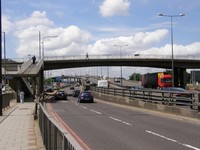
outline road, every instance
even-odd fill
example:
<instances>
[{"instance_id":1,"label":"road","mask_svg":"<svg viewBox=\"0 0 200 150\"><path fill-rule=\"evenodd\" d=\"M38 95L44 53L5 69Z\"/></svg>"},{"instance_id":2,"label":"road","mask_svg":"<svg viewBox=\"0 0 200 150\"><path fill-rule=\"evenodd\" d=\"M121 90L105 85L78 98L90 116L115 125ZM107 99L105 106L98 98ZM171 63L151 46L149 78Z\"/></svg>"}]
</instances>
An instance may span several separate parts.
<instances>
[{"instance_id":1,"label":"road","mask_svg":"<svg viewBox=\"0 0 200 150\"><path fill-rule=\"evenodd\" d=\"M84 149L103 150L163 150L200 150L200 121L192 121L184 118L180 118L151 112L151 111L137 109L119 105L102 102L98 100L95 100L95 103L77 103L77 99L69 96L68 100L65 100L52 103L48 103L48 109L49 113L53 115L58 122L64 127L64 129L71 133L74 138L82 145Z\"/></svg>"}]
</instances>

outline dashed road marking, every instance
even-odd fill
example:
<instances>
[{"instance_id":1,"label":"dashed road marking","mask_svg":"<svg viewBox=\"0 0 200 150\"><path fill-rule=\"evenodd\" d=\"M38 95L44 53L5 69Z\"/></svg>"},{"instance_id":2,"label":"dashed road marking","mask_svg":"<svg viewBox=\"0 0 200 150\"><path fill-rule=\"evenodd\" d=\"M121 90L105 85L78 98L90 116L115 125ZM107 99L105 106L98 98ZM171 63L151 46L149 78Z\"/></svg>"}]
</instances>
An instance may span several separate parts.
<instances>
[{"instance_id":1,"label":"dashed road marking","mask_svg":"<svg viewBox=\"0 0 200 150\"><path fill-rule=\"evenodd\" d=\"M83 106L80 105L80 107L85 108L83 109L87 109L87 107Z\"/></svg>"},{"instance_id":2,"label":"dashed road marking","mask_svg":"<svg viewBox=\"0 0 200 150\"><path fill-rule=\"evenodd\" d=\"M103 114L100 112L96 111L92 109L89 110L98 114Z\"/></svg>"},{"instance_id":3,"label":"dashed road marking","mask_svg":"<svg viewBox=\"0 0 200 150\"><path fill-rule=\"evenodd\" d=\"M167 140L172 142L177 143L183 146L196 150L200 150L200 148L195 147L187 144L182 143L178 141L167 137L157 133L156 133L148 130L144 131L150 134L154 135Z\"/></svg>"},{"instance_id":4,"label":"dashed road marking","mask_svg":"<svg viewBox=\"0 0 200 150\"><path fill-rule=\"evenodd\" d=\"M114 120L120 122L129 126L133 125L132 124L121 120L110 116L109 118Z\"/></svg>"}]
</instances>

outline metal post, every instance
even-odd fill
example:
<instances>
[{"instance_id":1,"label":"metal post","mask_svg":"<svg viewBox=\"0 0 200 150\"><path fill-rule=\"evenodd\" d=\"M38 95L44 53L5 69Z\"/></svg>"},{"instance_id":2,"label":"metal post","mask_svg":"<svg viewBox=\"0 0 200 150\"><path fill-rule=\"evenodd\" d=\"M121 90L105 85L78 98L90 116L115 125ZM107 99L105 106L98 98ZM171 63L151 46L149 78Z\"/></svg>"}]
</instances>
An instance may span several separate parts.
<instances>
[{"instance_id":1,"label":"metal post","mask_svg":"<svg viewBox=\"0 0 200 150\"><path fill-rule=\"evenodd\" d=\"M44 38L43 36L42 45L42 51L43 63L43 67L42 65L43 71L43 89L42 87L43 91L43 101L44 99L44 85L45 81L44 76L44 60L45 62L44 57L44 40L47 38L55 38L59 36L45 36Z\"/></svg>"},{"instance_id":2,"label":"metal post","mask_svg":"<svg viewBox=\"0 0 200 150\"><path fill-rule=\"evenodd\" d=\"M122 85L122 64L120 68L121 70L120 69L121 74L121 87ZM120 45L120 59L122 59L122 49Z\"/></svg>"},{"instance_id":3,"label":"metal post","mask_svg":"<svg viewBox=\"0 0 200 150\"><path fill-rule=\"evenodd\" d=\"M39 30L39 59L41 59L41 34Z\"/></svg>"},{"instance_id":4,"label":"metal post","mask_svg":"<svg viewBox=\"0 0 200 150\"><path fill-rule=\"evenodd\" d=\"M174 87L174 60L173 47L173 28L172 21L173 23L173 18L174 17L170 16L171 18L171 44L172 58L172 87Z\"/></svg>"},{"instance_id":5,"label":"metal post","mask_svg":"<svg viewBox=\"0 0 200 150\"><path fill-rule=\"evenodd\" d=\"M4 42L4 85L6 85L6 45L5 32L3 32Z\"/></svg>"},{"instance_id":6,"label":"metal post","mask_svg":"<svg viewBox=\"0 0 200 150\"><path fill-rule=\"evenodd\" d=\"M122 47L129 46L127 45L113 45L116 46L120 48L120 59L122 59ZM123 85L122 82L122 64L120 68L121 78L121 87Z\"/></svg>"},{"instance_id":7,"label":"metal post","mask_svg":"<svg viewBox=\"0 0 200 150\"><path fill-rule=\"evenodd\" d=\"M0 69L0 116L2 116L2 69ZM0 46L1 44L0 49L0 65L2 68L2 36L1 34L0 41ZM1 0L0 1L0 17L1 15L0 24L0 33L2 33L2 22L1 7Z\"/></svg>"},{"instance_id":8,"label":"metal post","mask_svg":"<svg viewBox=\"0 0 200 150\"><path fill-rule=\"evenodd\" d=\"M174 59L173 44L173 17L180 17L185 16L185 14L175 15L166 15L159 13L158 12L158 16L170 17L171 25L170 23L171 31L171 44L172 58L171 57L172 65L172 87L174 87Z\"/></svg>"}]
</instances>

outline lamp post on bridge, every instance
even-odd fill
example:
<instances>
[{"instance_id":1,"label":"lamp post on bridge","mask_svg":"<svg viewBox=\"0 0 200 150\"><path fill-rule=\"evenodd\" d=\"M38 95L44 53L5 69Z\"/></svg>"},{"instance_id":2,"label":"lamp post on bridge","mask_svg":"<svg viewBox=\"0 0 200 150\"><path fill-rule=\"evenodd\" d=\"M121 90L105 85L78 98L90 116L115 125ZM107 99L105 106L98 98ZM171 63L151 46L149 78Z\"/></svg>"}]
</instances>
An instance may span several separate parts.
<instances>
[{"instance_id":1,"label":"lamp post on bridge","mask_svg":"<svg viewBox=\"0 0 200 150\"><path fill-rule=\"evenodd\" d=\"M120 48L120 60L122 57L122 47L124 47L128 46L128 44L124 45L115 45L117 44L113 45ZM122 64L120 68L121 76L121 87L122 85Z\"/></svg>"},{"instance_id":2,"label":"lamp post on bridge","mask_svg":"<svg viewBox=\"0 0 200 150\"><path fill-rule=\"evenodd\" d=\"M184 14L182 14L182 13L178 15L168 15L160 13L158 13L158 16L166 17L170 17L171 25L171 44L172 58L171 57L172 61L172 87L174 87L174 55L173 52L174 54L173 49L173 18L176 17L181 17L186 15Z\"/></svg>"}]
</instances>

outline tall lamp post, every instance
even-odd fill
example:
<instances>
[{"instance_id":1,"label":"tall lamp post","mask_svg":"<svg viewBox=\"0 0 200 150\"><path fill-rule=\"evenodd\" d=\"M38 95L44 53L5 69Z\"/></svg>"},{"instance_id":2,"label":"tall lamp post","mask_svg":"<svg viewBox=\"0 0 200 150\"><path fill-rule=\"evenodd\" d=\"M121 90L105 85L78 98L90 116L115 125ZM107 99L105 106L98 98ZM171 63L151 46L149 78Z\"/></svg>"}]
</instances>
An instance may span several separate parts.
<instances>
[{"instance_id":1,"label":"tall lamp post","mask_svg":"<svg viewBox=\"0 0 200 150\"><path fill-rule=\"evenodd\" d=\"M172 58L171 57L172 61L172 87L174 87L174 55L173 52L174 54L173 49L173 18L176 17L182 17L186 15L184 14L182 14L182 13L178 15L168 15L160 13L158 13L158 16L169 17L170 17L171 21L170 19L171 23L171 44Z\"/></svg>"},{"instance_id":2,"label":"tall lamp post","mask_svg":"<svg viewBox=\"0 0 200 150\"><path fill-rule=\"evenodd\" d=\"M122 57L122 47L124 47L129 46L127 44L125 45L113 45L120 48L120 60ZM122 85L122 66L120 67L121 77L121 87Z\"/></svg>"},{"instance_id":3,"label":"tall lamp post","mask_svg":"<svg viewBox=\"0 0 200 150\"><path fill-rule=\"evenodd\" d=\"M44 36L42 40L42 49L43 63L43 76L44 74L44 43L45 39L50 38L55 38L59 36ZM44 89L44 85L45 81L44 83L44 77L43 80L43 91Z\"/></svg>"},{"instance_id":4,"label":"tall lamp post","mask_svg":"<svg viewBox=\"0 0 200 150\"><path fill-rule=\"evenodd\" d=\"M2 69L0 69L0 116L4 115L3 114L2 110L3 108L2 104L3 106L2 101ZM2 36L0 36L0 66L2 66ZM0 18L1 16L0 23L0 33L2 33L2 21L1 6L1 0L0 1Z\"/></svg>"}]
</instances>

